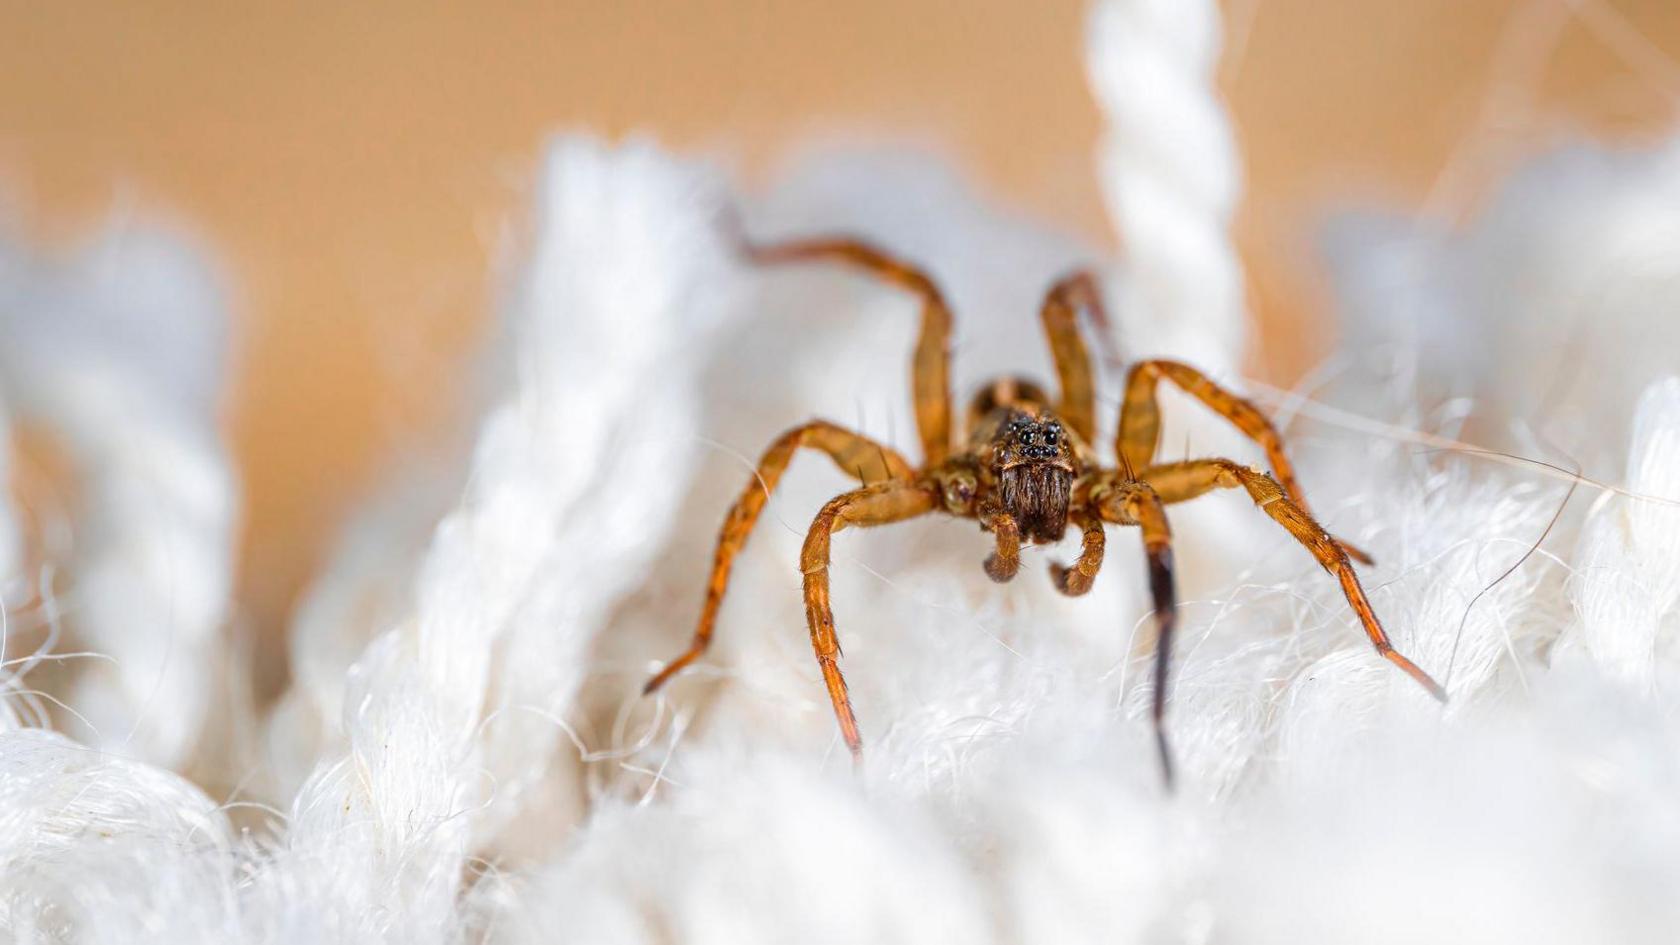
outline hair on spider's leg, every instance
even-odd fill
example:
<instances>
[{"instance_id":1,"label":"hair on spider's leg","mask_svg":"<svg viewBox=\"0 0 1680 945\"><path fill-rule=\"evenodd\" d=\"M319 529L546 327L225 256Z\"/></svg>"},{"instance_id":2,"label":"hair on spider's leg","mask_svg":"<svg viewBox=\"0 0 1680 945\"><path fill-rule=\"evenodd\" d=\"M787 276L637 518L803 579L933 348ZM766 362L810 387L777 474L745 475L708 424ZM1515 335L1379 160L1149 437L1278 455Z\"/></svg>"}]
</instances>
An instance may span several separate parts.
<instances>
[{"instance_id":1,"label":"hair on spider's leg","mask_svg":"<svg viewBox=\"0 0 1680 945\"><path fill-rule=\"evenodd\" d=\"M907 461L890 448L826 421L813 421L784 432L762 455L752 477L736 500L720 529L703 607L690 646L644 684L643 695L652 693L702 655L710 644L735 557L744 546L763 509L796 451L806 447L826 453L841 471L866 483L909 479L913 473Z\"/></svg>"},{"instance_id":2,"label":"hair on spider's leg","mask_svg":"<svg viewBox=\"0 0 1680 945\"><path fill-rule=\"evenodd\" d=\"M1196 368L1170 360L1157 359L1137 362L1126 378L1120 424L1116 439L1116 450L1133 469L1142 470L1151 465L1157 449L1160 431L1160 417L1157 395L1160 380L1169 381L1227 420L1241 432L1262 447L1272 470L1289 499L1310 515L1310 508L1300 487L1292 464L1285 451L1282 438L1265 414L1251 403L1222 387ZM1367 565L1375 564L1371 556L1351 544L1333 538L1353 559Z\"/></svg>"},{"instance_id":3,"label":"hair on spider's leg","mask_svg":"<svg viewBox=\"0 0 1680 945\"><path fill-rule=\"evenodd\" d=\"M1440 702L1447 702L1447 692L1434 678L1395 649L1376 615L1350 561L1346 547L1326 532L1302 506L1292 500L1274 478L1227 459L1207 459L1188 462L1164 464L1144 470L1139 477L1150 484L1168 504L1192 499L1216 488L1244 488L1256 506L1288 531L1337 580L1372 644L1381 656L1398 667Z\"/></svg>"},{"instance_id":4,"label":"hair on spider's leg","mask_svg":"<svg viewBox=\"0 0 1680 945\"><path fill-rule=\"evenodd\" d=\"M849 526L862 527L903 521L934 510L939 493L919 485L895 481L875 484L840 495L826 503L810 526L801 554L806 613L812 644L842 735L855 760L861 755L862 741L843 675L838 664L841 650L834 623L829 591L830 548L833 533Z\"/></svg>"},{"instance_id":5,"label":"hair on spider's leg","mask_svg":"<svg viewBox=\"0 0 1680 945\"><path fill-rule=\"evenodd\" d=\"M831 236L762 244L741 241L750 259L761 264L827 261L849 264L919 296L922 301L922 322L912 361L912 391L917 424L924 451L923 463L930 468L951 454L951 398L949 386L950 341L952 318L950 308L934 280L920 269L858 238Z\"/></svg>"}]
</instances>

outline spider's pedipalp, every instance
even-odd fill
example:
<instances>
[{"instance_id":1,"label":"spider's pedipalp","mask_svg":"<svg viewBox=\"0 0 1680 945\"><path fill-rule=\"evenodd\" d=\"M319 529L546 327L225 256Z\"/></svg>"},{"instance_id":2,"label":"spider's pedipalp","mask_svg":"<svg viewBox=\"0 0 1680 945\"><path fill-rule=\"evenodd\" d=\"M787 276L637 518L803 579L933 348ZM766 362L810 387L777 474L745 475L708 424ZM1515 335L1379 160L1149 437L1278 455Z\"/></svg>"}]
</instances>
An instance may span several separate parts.
<instances>
[{"instance_id":1,"label":"spider's pedipalp","mask_svg":"<svg viewBox=\"0 0 1680 945\"><path fill-rule=\"evenodd\" d=\"M1104 524L1099 514L1082 510L1073 516L1075 523L1080 525L1082 534L1081 553L1072 566L1065 566L1053 561L1049 566L1050 576L1058 590L1070 596L1079 596L1089 591L1101 566L1105 551L1105 541Z\"/></svg>"},{"instance_id":2,"label":"spider's pedipalp","mask_svg":"<svg viewBox=\"0 0 1680 945\"><path fill-rule=\"evenodd\" d=\"M1007 511L997 510L981 516L982 526L992 531L995 537L994 551L985 559L983 566L986 573L994 582L1005 583L1013 579L1019 569L1021 533L1016 519Z\"/></svg>"}]
</instances>

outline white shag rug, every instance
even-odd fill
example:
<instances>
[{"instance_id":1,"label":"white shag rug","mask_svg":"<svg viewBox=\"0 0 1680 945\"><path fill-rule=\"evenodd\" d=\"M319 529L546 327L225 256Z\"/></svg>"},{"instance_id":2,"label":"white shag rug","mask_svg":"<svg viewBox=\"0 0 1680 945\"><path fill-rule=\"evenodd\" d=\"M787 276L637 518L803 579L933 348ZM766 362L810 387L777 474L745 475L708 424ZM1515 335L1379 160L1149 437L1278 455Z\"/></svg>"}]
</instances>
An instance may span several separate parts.
<instances>
[{"instance_id":1,"label":"white shag rug","mask_svg":"<svg viewBox=\"0 0 1680 945\"><path fill-rule=\"evenodd\" d=\"M724 194L713 174L648 146L563 138L549 148L523 272L506 301L492 384L463 456L396 474L349 526L292 627L293 686L267 716L252 716L226 627L233 482L212 418L221 352L210 284L165 237L123 233L68 267L8 252L0 264L0 394L8 417L62 440L83 486L62 520L0 502L7 640L0 717L0 932L18 942L1663 942L1680 926L1680 662L1680 379L1673 378L1680 216L1641 196L1680 188L1680 149L1613 160L1585 152L1536 168L1465 234L1353 221L1332 237L1353 348L1337 380L1338 404L1397 428L1450 437L1467 415L1523 453L1591 475L1550 529L1571 482L1550 470L1306 419L1320 408L1282 397L1306 490L1331 528L1377 555L1365 582L1397 645L1449 686L1445 709L1373 653L1331 579L1239 495L1210 496L1174 512L1183 603L1168 721L1182 769L1179 792L1163 793L1148 731L1149 606L1136 536L1118 529L1094 592L1063 599L1042 575L1068 548L1034 551L1014 584L994 586L979 568L988 544L971 524L935 519L838 537L832 595L867 754L856 774L839 739L806 639L796 557L805 523L845 482L820 459L797 459L738 565L712 654L652 701L639 686L692 632L717 525L759 451L783 428L822 415L910 449L906 375L915 304L853 275L817 269L754 273L732 261L714 226ZM1228 133L1206 86L1218 30L1213 4L1111 2L1095 20L1091 73L1112 126L1098 163L1132 255L1109 273L1124 353L1185 355L1240 385L1241 276L1223 231L1236 181ZM986 207L935 161L862 152L811 157L744 215L761 236L858 229L929 265L958 310L957 394L1002 371L1049 374L1035 309L1049 280L1090 253L1020 217ZM1553 399L1527 347L1585 324L1591 362ZM1168 449L1255 455L1177 401ZM169 344L95 344L111 326L168 320ZM1421 311L1464 311L1466 323L1398 331ZM1481 355L1458 365L1416 353L1455 340ZM241 781L234 796L210 798L182 774Z\"/></svg>"}]
</instances>

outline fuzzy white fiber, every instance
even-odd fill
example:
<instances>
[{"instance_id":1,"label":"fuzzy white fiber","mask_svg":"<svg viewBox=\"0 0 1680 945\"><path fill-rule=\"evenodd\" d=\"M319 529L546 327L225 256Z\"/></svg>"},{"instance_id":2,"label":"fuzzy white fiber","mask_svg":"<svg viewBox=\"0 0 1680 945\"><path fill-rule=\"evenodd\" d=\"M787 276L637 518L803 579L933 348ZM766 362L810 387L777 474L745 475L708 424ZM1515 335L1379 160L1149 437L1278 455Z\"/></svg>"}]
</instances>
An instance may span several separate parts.
<instances>
[{"instance_id":1,"label":"fuzzy white fiber","mask_svg":"<svg viewBox=\"0 0 1680 945\"><path fill-rule=\"evenodd\" d=\"M1137 535L1114 529L1101 578L1085 598L1060 597L1042 570L1074 549L1036 550L1009 586L984 578L985 535L944 518L840 534L831 571L843 661L866 739L859 771L840 743L805 630L796 555L809 517L846 482L821 458L797 459L738 564L711 654L653 699L638 696L644 679L685 644L699 609L715 531L759 451L783 428L823 416L914 451L906 374L916 303L854 274L821 267L752 272L732 257L716 224L730 199L757 237L857 229L928 265L956 305L958 395L1000 371L1049 374L1035 306L1053 276L1093 258L1081 246L981 200L935 161L876 152L814 155L757 199L730 198L716 174L641 142L612 146L570 135L547 149L524 262L503 306L493 394L474 421L470 451L395 481L355 518L295 617L290 691L244 739L263 748L237 799L274 805L257 819L192 785L162 734L203 728L202 693L225 663L176 619L209 620L226 587L228 506L205 415L215 348L130 344L126 361L84 335L39 350L143 407L125 423L71 411L79 373L0 357L10 413L60 432L97 495L120 494L148 456L176 457L143 518L94 509L69 516L76 552L62 563L65 601L124 608L128 637L85 636L124 672L147 670L163 694L115 730L52 732L17 707L39 671L8 646L0 729L0 934L17 942L751 943L1274 942L1668 942L1680 919L1680 378L1651 376L1631 401L1617 384L1572 387L1568 414L1485 416L1489 429L1552 427L1618 493L1584 485L1535 551L1568 486L1529 469L1302 422L1290 430L1307 490L1330 527L1378 556L1364 580L1396 643L1449 687L1444 709L1370 649L1333 581L1239 494L1210 495L1174 517L1184 595L1168 722L1182 770L1178 792L1163 792L1148 724L1150 620ZM1126 313L1121 345L1134 354L1179 334L1227 371L1241 356L1241 278L1222 235L1235 180L1211 169L1140 216L1124 204L1150 187L1103 163L1128 245L1179 232L1184 254L1104 268L1116 298L1133 308L1201 297L1214 306ZM1092 72L1113 85L1145 28L1159 28L1187 110L1211 62L1215 5L1114 2L1099 13ZM1408 253L1404 287L1381 264L1391 245L1351 236L1336 258L1356 325L1381 325L1395 291L1469 311L1460 253ZM1466 389L1453 378L1373 372L1356 356L1340 380L1375 417L1453 433ZM102 569L153 560L133 535L180 542L173 593L198 606L161 615ZM100 282L30 269L4 325L23 325ZM1621 312L1657 312L1656 282L1583 253ZM14 577L31 588L43 555L25 512L0 501L0 549L18 547ZM1538 307L1546 290L1500 270L1514 258L1489 235L1474 275ZM196 311L202 281L182 268L146 311ZM1517 371L1478 377L1474 403L1518 404ZM1562 210L1504 235L1513 247L1574 223ZM1631 317L1594 342L1633 353L1648 341ZM109 431L145 431L157 454L98 444ZM1217 107L1204 130L1235 170ZM174 640L164 665L122 648ZM77 678L61 694L74 709L98 699ZM1193 422L1168 442L1215 450ZM1523 202L1568 201L1568 190L1535 185Z\"/></svg>"},{"instance_id":2,"label":"fuzzy white fiber","mask_svg":"<svg viewBox=\"0 0 1680 945\"><path fill-rule=\"evenodd\" d=\"M1202 0L1116 0L1097 6L1092 17L1087 61L1092 87L1107 120L1096 165L1118 235L1125 246L1130 278L1115 300L1123 334L1134 343L1130 354L1169 356L1193 360L1206 370L1222 372L1235 367L1247 333L1241 268L1228 226L1240 191L1239 160L1232 132L1213 82L1222 45L1220 5Z\"/></svg>"},{"instance_id":3,"label":"fuzzy white fiber","mask_svg":"<svg viewBox=\"0 0 1680 945\"><path fill-rule=\"evenodd\" d=\"M1568 148L1534 162L1505 184L1486 211L1462 230L1448 230L1435 221L1349 214L1332 225L1328 247L1342 291L1349 343L1356 350L1383 349L1425 388L1469 397L1490 420L1478 425L1492 439L1509 419L1520 419L1552 446L1588 468L1617 462L1640 396L1654 380L1680 369L1680 323L1671 300L1680 297L1680 215L1680 149L1679 138L1646 151L1617 152L1587 147Z\"/></svg>"},{"instance_id":4,"label":"fuzzy white fiber","mask_svg":"<svg viewBox=\"0 0 1680 945\"><path fill-rule=\"evenodd\" d=\"M17 515L12 506L9 490L0 489L0 605L22 597L23 592L22 575L23 540ZM12 482L12 437L10 417L4 400L0 398L0 485Z\"/></svg>"},{"instance_id":5,"label":"fuzzy white fiber","mask_svg":"<svg viewBox=\"0 0 1680 945\"><path fill-rule=\"evenodd\" d=\"M232 571L236 507L235 484L216 423L228 327L220 291L196 250L174 235L130 225L115 225L68 260L38 257L16 247L0 245L0 398L64 458L75 484L68 508L39 508L39 567L29 574L9 537L17 518L0 514L0 563L11 562L8 604L20 604L23 580L39 599L25 626L9 625L8 658L44 638L47 650L82 650L102 657L82 662L62 703L73 732L91 746L172 768L189 764L210 710L215 675L221 672ZM73 585L61 595L48 577L58 570L74 574Z\"/></svg>"}]
</instances>

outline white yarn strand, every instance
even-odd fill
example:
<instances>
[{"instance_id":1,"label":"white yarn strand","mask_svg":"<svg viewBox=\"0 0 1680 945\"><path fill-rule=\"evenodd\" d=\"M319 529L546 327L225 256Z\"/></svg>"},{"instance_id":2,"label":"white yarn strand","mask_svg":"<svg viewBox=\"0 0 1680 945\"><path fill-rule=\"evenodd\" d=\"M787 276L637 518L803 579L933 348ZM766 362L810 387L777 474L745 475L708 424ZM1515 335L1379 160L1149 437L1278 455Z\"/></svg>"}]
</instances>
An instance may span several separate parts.
<instances>
[{"instance_id":1,"label":"white yarn strand","mask_svg":"<svg viewBox=\"0 0 1680 945\"><path fill-rule=\"evenodd\" d=\"M410 608L415 573L435 525L460 492L457 472L431 468L431 457L413 459L381 485L380 490L352 514L325 563L296 608L287 639L291 682L265 721L267 797L295 797L319 759L343 754L347 747L343 726L346 673L373 638L399 621Z\"/></svg>"},{"instance_id":2,"label":"white yarn strand","mask_svg":"<svg viewBox=\"0 0 1680 945\"><path fill-rule=\"evenodd\" d=\"M226 819L204 793L179 776L147 764L88 749L55 732L29 729L0 733L0 893L0 928L14 941L165 943L209 943L247 940L239 927L235 881L239 860Z\"/></svg>"},{"instance_id":3,"label":"white yarn strand","mask_svg":"<svg viewBox=\"0 0 1680 945\"><path fill-rule=\"evenodd\" d=\"M1087 70L1105 121L1096 167L1123 250L1127 281L1114 307L1127 357L1168 356L1183 358L1217 373L1235 369L1243 353L1247 332L1242 269L1228 230L1239 192L1240 170L1233 136L1215 87L1222 18L1215 0L1105 0L1096 7L1090 21Z\"/></svg>"},{"instance_id":4,"label":"white yarn strand","mask_svg":"<svg viewBox=\"0 0 1680 945\"><path fill-rule=\"evenodd\" d=\"M641 145L610 152L586 140L563 140L553 147L541 195L536 250L512 318L515 390L483 420L463 503L440 523L417 574L412 615L373 642L351 670L344 705L350 755L320 768L298 797L281 864L285 885L323 908L291 934L404 942L457 942L466 930L457 906L466 859L485 814L515 806L519 781L544 768L560 741L553 725L523 710L563 713L582 678L582 656L606 607L634 584L684 475L676 453L693 399L691 375L678 356L701 352L716 309L703 290L712 215L698 177Z\"/></svg>"},{"instance_id":5,"label":"white yarn strand","mask_svg":"<svg viewBox=\"0 0 1680 945\"><path fill-rule=\"evenodd\" d=\"M1224 20L1217 0L1105 0L1092 11L1087 38L1087 74L1105 122L1094 162L1120 246L1122 278L1111 287L1110 309L1117 334L1115 349L1127 362L1158 356L1183 360L1240 393L1248 330L1243 269L1229 228L1242 189L1239 153L1216 83ZM1264 540L1270 525L1230 501L1214 501L1172 510L1175 528L1210 536L1180 549L1180 590L1195 597L1210 594L1228 582L1243 563L1237 551ZM1262 461L1256 446L1171 384L1159 385L1163 422L1159 440L1170 457L1226 456L1253 463ZM1104 402L1119 402L1118 390Z\"/></svg>"},{"instance_id":6,"label":"white yarn strand","mask_svg":"<svg viewBox=\"0 0 1680 945\"><path fill-rule=\"evenodd\" d=\"M111 659L86 663L68 700L95 730L81 735L104 749L173 767L186 763L206 719L212 668L220 669L220 634L229 603L236 503L234 481L215 421L226 330L223 302L195 252L168 234L118 226L65 265L19 257L3 269L8 275L0 289L0 380L20 416L34 422L71 457L80 501L71 518L75 539L74 560L65 563L67 620L84 647Z\"/></svg>"},{"instance_id":7,"label":"white yarn strand","mask_svg":"<svg viewBox=\"0 0 1680 945\"><path fill-rule=\"evenodd\" d=\"M279 786L299 784L272 836L247 840L203 792L162 767L37 729L11 666L0 674L0 937L31 942L773 943L1282 941L1663 942L1680 926L1680 695L1680 520L1650 496L1680 499L1680 378L1645 379L1637 405L1621 403L1626 378L1570 401L1595 417L1576 442L1624 458L1626 490L1550 523L1564 490L1521 470L1438 453L1387 456L1351 472L1307 449L1299 463L1314 498L1338 484L1378 566L1360 572L1395 645L1450 686L1445 707L1372 651L1333 577L1241 495L1207 500L1260 523L1253 540L1233 548L1174 507L1175 542L1224 546L1242 570L1182 599L1167 720L1181 775L1176 795L1162 791L1149 726L1148 603L1136 530L1111 530L1107 563L1090 595L1067 599L1042 579L1047 548L1008 586L984 577L985 535L939 520L840 532L829 570L846 671L866 739L861 769L845 757L805 631L798 549L811 514L846 481L807 456L794 463L736 567L716 649L653 701L639 697L643 670L687 641L719 520L767 431L856 405L871 433L908 441L902 343L914 334L914 300L817 266L746 275L726 258L711 177L648 146L563 137L546 152L530 255L507 305L502 383L451 486L392 487L351 527L297 623L295 687L266 724ZM188 740L215 647L196 644L225 592L231 488L204 407L215 389L206 348L110 344L102 334L126 311L197 313L181 280L121 253L118 268L0 266L0 387L17 415L63 438L87 485L70 588L91 637L116 630L111 608L128 608L127 646L173 647L165 670L103 639L129 671L149 670L175 731L143 736L157 758ZM1131 339L1222 371L1241 355L1241 285L1224 229L1235 190L1234 154L1209 87L1218 21L1214 4L1109 0L1093 18L1092 75L1112 120L1103 158L1118 223L1139 233L1127 284ZM846 160L797 178L771 201L776 232L808 232L831 216L929 255L983 369L1017 361L1011 321L1076 250L1001 214L923 163L896 177ZM1521 284L1533 246L1569 245L1581 195L1619 188L1618 165L1586 160L1548 188L1548 162L1531 172L1532 226L1473 223L1477 251L1407 255L1421 298L1461 311L1483 286ZM1556 285L1599 285L1601 304L1636 317L1659 306L1669 270L1582 252L1552 256ZM1594 224L1649 248L1665 230L1637 207ZM1647 366L1652 334L1612 325L1594 342ZM1413 404L1354 368L1349 376L1393 414ZM1532 384L1497 371L1487 401L1511 404ZM1388 296L1349 276L1350 308ZM1340 265L1368 273L1363 245L1340 247Z\"/></svg>"},{"instance_id":8,"label":"white yarn strand","mask_svg":"<svg viewBox=\"0 0 1680 945\"><path fill-rule=\"evenodd\" d=\"M1680 508L1615 496L1597 507L1584 527L1576 557L1580 564L1568 587L1579 618L1570 635L1610 675L1647 692L1658 683L1658 647L1666 651L1664 682L1672 684L1677 652L1673 635L1680 598ZM1627 462L1627 487L1638 495L1680 500L1680 377L1670 377L1653 384L1641 398L1633 420L1632 440Z\"/></svg>"}]
</instances>

